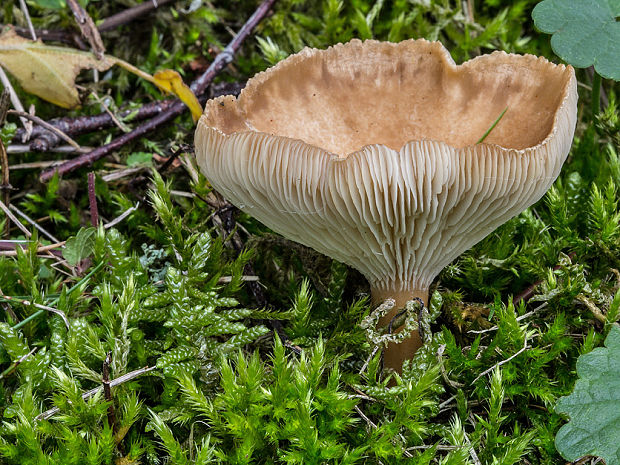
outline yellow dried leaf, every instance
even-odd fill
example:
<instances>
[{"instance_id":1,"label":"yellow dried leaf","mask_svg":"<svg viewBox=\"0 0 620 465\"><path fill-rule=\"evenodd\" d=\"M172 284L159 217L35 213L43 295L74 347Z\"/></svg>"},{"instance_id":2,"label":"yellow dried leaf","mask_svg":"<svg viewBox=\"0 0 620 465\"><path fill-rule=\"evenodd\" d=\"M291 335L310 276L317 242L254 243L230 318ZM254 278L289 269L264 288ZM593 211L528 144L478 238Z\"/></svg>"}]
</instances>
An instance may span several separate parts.
<instances>
[{"instance_id":1,"label":"yellow dried leaf","mask_svg":"<svg viewBox=\"0 0 620 465\"><path fill-rule=\"evenodd\" d=\"M193 118L196 122L202 113L202 108L197 98L178 73L172 70L159 71L153 76L120 59L108 55L99 60L90 52L81 51L70 48L45 45L39 41L33 41L19 36L10 28L0 35L0 65L16 78L22 87L27 91L64 108L76 108L80 103L79 96L75 84L76 77L83 69L96 69L104 71L116 64L146 80L154 84L164 91L172 93L185 103L191 111Z\"/></svg>"},{"instance_id":2,"label":"yellow dried leaf","mask_svg":"<svg viewBox=\"0 0 620 465\"><path fill-rule=\"evenodd\" d=\"M154 76L155 83L161 88L176 95L179 99L187 105L191 112L194 122L198 121L198 120L202 114L203 110L197 98L190 88L183 81L178 72L168 69L156 72Z\"/></svg>"},{"instance_id":3,"label":"yellow dried leaf","mask_svg":"<svg viewBox=\"0 0 620 465\"><path fill-rule=\"evenodd\" d=\"M100 71L105 71L115 63L115 59L106 56L100 61L91 52L85 52L69 48L45 45L40 41L33 41L18 36L11 28L0 35L0 65L7 71L16 78L24 90L62 107L67 108L74 108L80 104L79 96L75 84L76 76L84 69L96 69Z\"/></svg>"},{"instance_id":4,"label":"yellow dried leaf","mask_svg":"<svg viewBox=\"0 0 620 465\"><path fill-rule=\"evenodd\" d=\"M179 73L173 70L167 69L156 72L154 76L149 75L149 74L122 60L116 58L116 64L144 79L151 82L164 91L175 95L190 109L194 123L198 120L202 114L203 110L197 98L191 89L183 81Z\"/></svg>"}]
</instances>

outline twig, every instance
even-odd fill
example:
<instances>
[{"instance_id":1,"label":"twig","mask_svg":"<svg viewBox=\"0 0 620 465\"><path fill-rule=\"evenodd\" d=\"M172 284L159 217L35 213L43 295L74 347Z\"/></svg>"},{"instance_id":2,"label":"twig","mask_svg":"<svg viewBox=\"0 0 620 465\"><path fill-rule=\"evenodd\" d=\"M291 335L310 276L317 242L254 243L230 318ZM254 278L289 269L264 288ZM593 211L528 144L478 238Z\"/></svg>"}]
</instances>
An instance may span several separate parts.
<instances>
[{"instance_id":1,"label":"twig","mask_svg":"<svg viewBox=\"0 0 620 465\"><path fill-rule=\"evenodd\" d=\"M113 380L111 380L109 384L110 388L120 385L142 375L152 371L157 367L151 366L138 369L121 376ZM46 420L59 413L60 409L55 407L42 413L35 417L35 421ZM82 394L82 399L86 400L103 390L103 386L99 386Z\"/></svg>"},{"instance_id":2,"label":"twig","mask_svg":"<svg viewBox=\"0 0 620 465\"><path fill-rule=\"evenodd\" d=\"M81 147L71 138L63 132L57 128L53 126L47 122L36 116L30 114L26 112L15 110L9 110L8 113L16 115L30 120L39 125L44 127L49 130L57 134L60 138L64 140L72 146L78 151Z\"/></svg>"},{"instance_id":3,"label":"twig","mask_svg":"<svg viewBox=\"0 0 620 465\"><path fill-rule=\"evenodd\" d=\"M356 411L365 422L374 429L378 428L377 427L377 425L368 418L356 404L354 407L354 408Z\"/></svg>"},{"instance_id":4,"label":"twig","mask_svg":"<svg viewBox=\"0 0 620 465\"><path fill-rule=\"evenodd\" d=\"M28 300L16 298L10 296L2 295L0 297L0 301L13 302L17 302L25 306L32 306L43 311L51 312L60 316L63 320L68 330L70 326L69 322L64 312L53 307L36 303Z\"/></svg>"},{"instance_id":5,"label":"twig","mask_svg":"<svg viewBox=\"0 0 620 465\"><path fill-rule=\"evenodd\" d=\"M25 112L25 110L8 77L0 65L0 81L4 87L9 90L11 101L13 108L20 111ZM32 130L32 123L23 117L19 119L24 127L24 130L20 133L21 141L24 142L27 140Z\"/></svg>"},{"instance_id":6,"label":"twig","mask_svg":"<svg viewBox=\"0 0 620 465\"><path fill-rule=\"evenodd\" d=\"M104 229L108 229L113 227L119 223L121 222L138 208L139 204L139 201L135 206L131 207L108 223L104 224Z\"/></svg>"},{"instance_id":7,"label":"twig","mask_svg":"<svg viewBox=\"0 0 620 465\"><path fill-rule=\"evenodd\" d=\"M105 32L127 23L157 8L153 2L145 1L145 2L116 14L110 16L102 21L102 22L97 28L99 32ZM87 48L78 35L61 30L39 29L34 28L34 31L37 37L45 41L54 41L61 42L76 46L81 49ZM30 29L17 26L12 26L18 35L31 38ZM157 5L161 6L174 0L158 0ZM0 25L1 28L6 25Z\"/></svg>"},{"instance_id":8,"label":"twig","mask_svg":"<svg viewBox=\"0 0 620 465\"><path fill-rule=\"evenodd\" d=\"M548 306L548 302L544 302L533 310L522 315L516 318L516 321L520 321L533 315ZM480 330L471 330L467 333L478 334L482 334L493 331L498 329L498 326L494 326L488 329Z\"/></svg>"},{"instance_id":9,"label":"twig","mask_svg":"<svg viewBox=\"0 0 620 465\"><path fill-rule=\"evenodd\" d=\"M114 126L114 122L109 113L105 112L98 115L88 116L81 116L73 118L65 117L52 119L48 122L68 135L78 135L92 132ZM151 118L156 115L161 113L171 107L175 100L170 99L145 104L139 109L127 109L120 112L118 116L122 119L130 118L133 122ZM62 140L56 134L42 127L34 127L32 134L32 141L29 147L35 151L48 151ZM17 130L15 138L21 137L22 130Z\"/></svg>"},{"instance_id":10,"label":"twig","mask_svg":"<svg viewBox=\"0 0 620 465\"><path fill-rule=\"evenodd\" d=\"M158 0L156 4L150 1L146 1L134 7L125 10L121 12L108 17L100 24L98 28L101 32L109 30L125 24L155 9L173 1L174 0Z\"/></svg>"},{"instance_id":11,"label":"twig","mask_svg":"<svg viewBox=\"0 0 620 465\"><path fill-rule=\"evenodd\" d=\"M96 266L85 276L81 279L73 286L68 290L66 294L67 296L76 290L105 265L106 262L101 262ZM41 315L45 313L45 310L40 309L40 310L31 315L20 322L11 327L16 330L24 326L31 321ZM55 305L59 302L59 298L55 298L49 305Z\"/></svg>"},{"instance_id":12,"label":"twig","mask_svg":"<svg viewBox=\"0 0 620 465\"><path fill-rule=\"evenodd\" d=\"M376 429L377 425L368 418L356 404L354 408L356 411L372 429ZM407 449L403 450L403 455L408 458L414 457L413 456Z\"/></svg>"},{"instance_id":13,"label":"twig","mask_svg":"<svg viewBox=\"0 0 620 465\"><path fill-rule=\"evenodd\" d=\"M467 9L466 8L467 13L467 17L470 23L474 23L475 22L474 13L474 0L466 0L465 5L466 3Z\"/></svg>"},{"instance_id":14,"label":"twig","mask_svg":"<svg viewBox=\"0 0 620 465\"><path fill-rule=\"evenodd\" d=\"M28 358L35 353L36 353L39 348L35 346L30 352L24 355L17 360L13 362L10 366L1 373L0 374L0 379L2 379L10 374L22 363Z\"/></svg>"},{"instance_id":15,"label":"twig","mask_svg":"<svg viewBox=\"0 0 620 465\"><path fill-rule=\"evenodd\" d=\"M51 240L52 242L57 243L61 242L36 222L12 204L8 207L15 212L23 218L30 224Z\"/></svg>"},{"instance_id":16,"label":"twig","mask_svg":"<svg viewBox=\"0 0 620 465\"><path fill-rule=\"evenodd\" d=\"M114 434L116 433L116 421L113 398L111 393L110 372L111 357L111 353L108 352L105 359L103 363L102 374L102 384L104 395L105 400L110 403L107 414L108 426L112 429Z\"/></svg>"},{"instance_id":17,"label":"twig","mask_svg":"<svg viewBox=\"0 0 620 465\"><path fill-rule=\"evenodd\" d=\"M74 136L112 127L116 125L108 112L104 112L97 115L54 118L48 122L68 135ZM125 121L140 121L151 118L167 109L174 104L175 99L168 99L145 104L138 108L127 108L120 111L116 116L123 125ZM32 141L30 146L33 151L51 151L53 147L59 144L62 140L55 134L42 127L38 126L32 130ZM197 96L202 105L207 99L229 94L238 95L243 87L244 83L218 83L210 86L208 95ZM22 140L25 131L20 128L15 135L14 140ZM88 151L93 150L89 147Z\"/></svg>"},{"instance_id":18,"label":"twig","mask_svg":"<svg viewBox=\"0 0 620 465\"><path fill-rule=\"evenodd\" d=\"M591 312L596 319L600 322L604 324L608 323L607 318L597 306L589 299L583 294L576 295L576 300L584 304Z\"/></svg>"},{"instance_id":19,"label":"twig","mask_svg":"<svg viewBox=\"0 0 620 465\"><path fill-rule=\"evenodd\" d=\"M90 16L83 7L79 4L77 0L66 0L68 5L72 11L82 35L89 43L93 52L97 58L99 60L103 59L105 49L98 30Z\"/></svg>"},{"instance_id":20,"label":"twig","mask_svg":"<svg viewBox=\"0 0 620 465\"><path fill-rule=\"evenodd\" d=\"M98 96L96 92L92 91L91 95L110 117L112 121L121 131L125 132L129 132L130 128L125 124L120 121L109 108L105 101Z\"/></svg>"},{"instance_id":21,"label":"twig","mask_svg":"<svg viewBox=\"0 0 620 465\"><path fill-rule=\"evenodd\" d=\"M26 20L32 40L36 41L37 37L33 26L25 0L19 0L20 6L20 8L22 11Z\"/></svg>"},{"instance_id":22,"label":"twig","mask_svg":"<svg viewBox=\"0 0 620 465\"><path fill-rule=\"evenodd\" d=\"M193 147L186 144L182 144L175 150L173 150L171 154L163 164L158 168L158 172L161 173L165 172L175 160L177 160L181 153L189 153L187 152L194 154Z\"/></svg>"},{"instance_id":23,"label":"twig","mask_svg":"<svg viewBox=\"0 0 620 465\"><path fill-rule=\"evenodd\" d=\"M241 281L246 282L258 282L260 277L256 276L250 276L242 275L240 278ZM223 284L232 282L232 276L223 276L218 279L218 284Z\"/></svg>"},{"instance_id":24,"label":"twig","mask_svg":"<svg viewBox=\"0 0 620 465\"><path fill-rule=\"evenodd\" d=\"M472 386L475 382L498 367L510 361L522 353L528 348L527 343L527 338L524 338L524 344L522 348L514 354L508 358L496 364L479 374L471 383Z\"/></svg>"},{"instance_id":25,"label":"twig","mask_svg":"<svg viewBox=\"0 0 620 465\"><path fill-rule=\"evenodd\" d=\"M39 39L46 41L54 41L76 46L82 49L86 48L81 40L76 40L77 36L76 34L60 30L39 29L35 28L35 33ZM31 38L29 29L17 26L10 25L19 36ZM5 25L0 25L0 29L4 29Z\"/></svg>"},{"instance_id":26,"label":"twig","mask_svg":"<svg viewBox=\"0 0 620 465\"><path fill-rule=\"evenodd\" d=\"M3 142L0 138L0 167L2 171L2 184L0 184L0 188L3 192L4 202L6 205L10 205L10 190L12 187L10 184L10 176L8 156ZM0 130L1 130L5 122L8 109L10 93L8 89L4 88L0 97ZM10 232L10 222L5 222L5 235L8 239Z\"/></svg>"},{"instance_id":27,"label":"twig","mask_svg":"<svg viewBox=\"0 0 620 465\"><path fill-rule=\"evenodd\" d=\"M7 216L28 238L32 236L29 230L16 218L5 204L5 203L0 200L0 209L2 209Z\"/></svg>"},{"instance_id":28,"label":"twig","mask_svg":"<svg viewBox=\"0 0 620 465\"><path fill-rule=\"evenodd\" d=\"M175 100L169 109L128 133L122 135L111 142L98 148L87 154L80 155L76 158L53 169L45 170L40 177L41 182L46 182L57 172L62 175L84 166L90 165L99 159L104 157L128 143L156 129L186 111L186 107L180 100ZM265 17L276 0L265 0L243 26L237 35L222 52L218 54L207 70L196 80L191 84L191 90L197 95L201 95L213 80L232 60L243 42L261 20Z\"/></svg>"},{"instance_id":29,"label":"twig","mask_svg":"<svg viewBox=\"0 0 620 465\"><path fill-rule=\"evenodd\" d=\"M105 174L100 178L107 183L121 179L128 176L131 176L135 178L135 174L141 171L145 171L149 170L149 167L145 165L140 165L138 166L130 167L109 172Z\"/></svg>"},{"instance_id":30,"label":"twig","mask_svg":"<svg viewBox=\"0 0 620 465\"><path fill-rule=\"evenodd\" d=\"M463 434L469 447L469 452L472 459L475 465L482 465L482 464L468 437L464 429L463 430Z\"/></svg>"},{"instance_id":31,"label":"twig","mask_svg":"<svg viewBox=\"0 0 620 465\"><path fill-rule=\"evenodd\" d=\"M11 166L11 169L22 169L43 168L58 165L66 161L67 160L48 160L44 161L16 164ZM93 147L83 146L78 150L71 146L68 145L64 146L52 147L46 152L53 153L87 153L93 149ZM19 144L12 144L7 147L7 152L10 154L15 154L28 153L36 150L31 148L31 145Z\"/></svg>"},{"instance_id":32,"label":"twig","mask_svg":"<svg viewBox=\"0 0 620 465\"><path fill-rule=\"evenodd\" d=\"M412 446L405 449L409 451L414 450L422 450L429 449L433 447L435 447L437 451L450 451L457 450L466 446L452 445L422 445L418 446Z\"/></svg>"},{"instance_id":33,"label":"twig","mask_svg":"<svg viewBox=\"0 0 620 465\"><path fill-rule=\"evenodd\" d=\"M65 241L60 241L62 242L57 242L53 244L38 247L36 250L36 253L40 253L47 252L54 250L65 245ZM4 250L0 250L0 257L1 256L16 256L17 254L15 247L21 247L20 243L15 242L11 248L12 249ZM0 244L0 249L4 249L5 248L4 244ZM13 241L8 241L11 242Z\"/></svg>"},{"instance_id":34,"label":"twig","mask_svg":"<svg viewBox=\"0 0 620 465\"><path fill-rule=\"evenodd\" d=\"M518 294L513 299L513 304L518 304L521 300L528 301L534 294L535 290L538 285L542 283L542 280L538 280L533 283L524 290ZM573 251L567 255L572 260L576 255ZM555 271L560 269L562 265L558 264L552 268Z\"/></svg>"},{"instance_id":35,"label":"twig","mask_svg":"<svg viewBox=\"0 0 620 465\"><path fill-rule=\"evenodd\" d=\"M374 349L371 352L369 356L364 363L359 371L360 376L363 372L364 372L372 359L376 354L380 347L379 345L375 345Z\"/></svg>"},{"instance_id":36,"label":"twig","mask_svg":"<svg viewBox=\"0 0 620 465\"><path fill-rule=\"evenodd\" d=\"M92 226L96 228L98 227L99 219L97 202L95 188L95 175L92 171L88 173L88 195L89 201L91 222Z\"/></svg>"}]
</instances>

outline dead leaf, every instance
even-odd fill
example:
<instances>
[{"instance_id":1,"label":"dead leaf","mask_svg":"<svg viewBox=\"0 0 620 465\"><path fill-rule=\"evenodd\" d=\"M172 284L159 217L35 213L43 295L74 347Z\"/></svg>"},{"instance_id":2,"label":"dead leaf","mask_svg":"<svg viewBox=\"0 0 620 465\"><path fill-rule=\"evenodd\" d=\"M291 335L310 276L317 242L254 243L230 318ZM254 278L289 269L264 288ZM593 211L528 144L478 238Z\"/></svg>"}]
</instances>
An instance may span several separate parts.
<instances>
[{"instance_id":1,"label":"dead leaf","mask_svg":"<svg viewBox=\"0 0 620 465\"><path fill-rule=\"evenodd\" d=\"M65 108L74 108L80 105L79 97L75 84L76 77L83 69L96 69L104 71L116 64L154 84L164 91L172 93L185 103L191 111L193 118L196 122L202 113L202 108L197 98L178 73L172 70L159 71L153 76L120 59L105 54L100 61L91 53L70 48L45 45L40 41L32 41L19 36L10 28L0 35L0 65L16 78L25 90L55 104Z\"/></svg>"},{"instance_id":2,"label":"dead leaf","mask_svg":"<svg viewBox=\"0 0 620 465\"><path fill-rule=\"evenodd\" d=\"M199 102L195 95L187 85L186 85L177 71L166 69L155 73L154 78L157 85L161 88L175 95L188 106L191 112L194 122L198 121L203 111Z\"/></svg>"},{"instance_id":3,"label":"dead leaf","mask_svg":"<svg viewBox=\"0 0 620 465\"><path fill-rule=\"evenodd\" d=\"M63 47L45 45L40 41L33 41L18 36L11 28L0 35L0 65L7 71L16 78L24 90L62 107L67 108L74 108L80 105L79 96L75 84L76 76L84 69L96 69L103 72L116 63L108 57L99 60L91 53Z\"/></svg>"}]
</instances>

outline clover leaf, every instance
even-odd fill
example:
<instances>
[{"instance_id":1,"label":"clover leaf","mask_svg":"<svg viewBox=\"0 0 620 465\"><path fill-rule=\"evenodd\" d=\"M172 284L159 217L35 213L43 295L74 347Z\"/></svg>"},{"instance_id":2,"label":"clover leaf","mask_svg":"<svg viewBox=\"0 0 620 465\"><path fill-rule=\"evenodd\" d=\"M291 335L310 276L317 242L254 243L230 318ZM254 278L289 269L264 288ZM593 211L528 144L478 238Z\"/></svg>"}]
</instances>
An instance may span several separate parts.
<instances>
[{"instance_id":1,"label":"clover leaf","mask_svg":"<svg viewBox=\"0 0 620 465\"><path fill-rule=\"evenodd\" d=\"M552 34L551 45L555 53L564 60L575 67L582 68L594 65L595 70L603 77L620 81L620 23L617 19L620 15L620 0L544 0L535 7L532 13L532 17L537 28L546 33Z\"/></svg>"},{"instance_id":2,"label":"clover leaf","mask_svg":"<svg viewBox=\"0 0 620 465\"><path fill-rule=\"evenodd\" d=\"M577 362L577 373L579 377L573 391L569 396L560 398L556 406L556 412L568 414L571 420L558 431L555 441L557 449L566 460L573 461L587 455L602 457L608 465L620 465L620 327L613 325L605 341L606 348L599 348L580 356Z\"/></svg>"}]
</instances>

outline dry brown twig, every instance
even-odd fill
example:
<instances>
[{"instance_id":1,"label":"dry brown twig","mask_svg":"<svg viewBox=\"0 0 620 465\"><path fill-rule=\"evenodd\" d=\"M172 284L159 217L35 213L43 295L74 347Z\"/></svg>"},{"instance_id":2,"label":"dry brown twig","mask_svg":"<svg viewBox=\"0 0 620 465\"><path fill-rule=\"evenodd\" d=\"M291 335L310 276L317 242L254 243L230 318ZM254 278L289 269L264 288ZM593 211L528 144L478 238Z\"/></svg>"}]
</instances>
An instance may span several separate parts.
<instances>
[{"instance_id":1,"label":"dry brown twig","mask_svg":"<svg viewBox=\"0 0 620 465\"><path fill-rule=\"evenodd\" d=\"M14 204L10 204L9 209L15 212L49 239L54 243L59 243L61 242L39 224L27 215L17 208Z\"/></svg>"},{"instance_id":2,"label":"dry brown twig","mask_svg":"<svg viewBox=\"0 0 620 465\"><path fill-rule=\"evenodd\" d=\"M93 132L112 127L116 125L112 115L122 126L126 126L126 119L132 122L137 122L149 119L163 112L174 104L175 100L170 99L146 103L138 108L124 108L114 113L106 111L104 104L104 112L97 115L53 118L47 122L51 124L70 136L74 136ZM55 151L54 147L60 143L61 139L54 133L40 126L33 127L29 151ZM224 82L210 85L208 95L200 95L199 100L202 105L208 98L213 98L223 95L238 95L245 83L230 83ZM25 131L19 128L14 137L14 141L18 141L23 139ZM23 150L12 144L9 148L9 154L13 150ZM90 147L85 151L89 152L94 149ZM125 133L131 131L127 126ZM106 103L102 99L102 104Z\"/></svg>"},{"instance_id":3,"label":"dry brown twig","mask_svg":"<svg viewBox=\"0 0 620 465\"><path fill-rule=\"evenodd\" d=\"M102 384L104 393L104 397L107 402L110 402L108 409L107 417L108 421L108 426L113 429L113 433L116 433L116 420L115 413L114 404L111 392L110 379L111 354L112 353L108 352L105 359L103 363L102 374Z\"/></svg>"},{"instance_id":4,"label":"dry brown twig","mask_svg":"<svg viewBox=\"0 0 620 465\"><path fill-rule=\"evenodd\" d=\"M155 370L155 366L147 367L149 366L135 370L110 381L109 385L111 388L129 381L137 377ZM60 411L60 408L55 407L42 413L35 417L35 421L46 420L52 417ZM103 386L98 386L98 387L83 393L82 398L86 400L103 390Z\"/></svg>"},{"instance_id":5,"label":"dry brown twig","mask_svg":"<svg viewBox=\"0 0 620 465\"><path fill-rule=\"evenodd\" d=\"M11 169L15 169L50 168L48 167L61 164L68 160L41 160L43 161L22 163L11 166ZM53 153L65 153L74 154L87 153L93 150L93 147L87 146L83 146L78 149L68 145L64 146L52 147L46 152ZM7 147L8 154L15 154L28 153L34 151L29 144L12 144Z\"/></svg>"},{"instance_id":6,"label":"dry brown twig","mask_svg":"<svg viewBox=\"0 0 620 465\"><path fill-rule=\"evenodd\" d=\"M65 241L61 241L53 244L38 247L36 250L37 253L42 253L51 251L62 247L65 245ZM11 246L11 250L0 250L0 256L17 256L17 252L15 249L21 246L16 242L12 248Z\"/></svg>"},{"instance_id":7,"label":"dry brown twig","mask_svg":"<svg viewBox=\"0 0 620 465\"><path fill-rule=\"evenodd\" d=\"M104 55L105 49L98 30L90 16L83 7L79 4L77 0L66 0L68 5L72 11L82 35L89 43L93 52L97 58L99 60L103 59Z\"/></svg>"},{"instance_id":8,"label":"dry brown twig","mask_svg":"<svg viewBox=\"0 0 620 465\"><path fill-rule=\"evenodd\" d=\"M147 134L185 112L187 108L181 101L175 100L169 109L128 133L122 135L109 143L97 148L89 153L81 155L74 159L53 169L43 171L40 177L41 182L46 182L57 172L62 175L91 164L117 150L129 143ZM231 62L244 41L250 34L256 26L268 13L276 0L265 0L259 6L254 13L245 23L234 38L221 53L219 53L209 67L199 78L194 81L190 87L194 94L199 95L203 94L216 76Z\"/></svg>"},{"instance_id":9,"label":"dry brown twig","mask_svg":"<svg viewBox=\"0 0 620 465\"><path fill-rule=\"evenodd\" d=\"M174 0L158 0L157 2L149 1L145 1L142 3L133 7L120 12L105 19L103 21L98 27L99 31L103 32L125 24L155 9L160 8L166 4L170 3Z\"/></svg>"},{"instance_id":10,"label":"dry brown twig","mask_svg":"<svg viewBox=\"0 0 620 465\"><path fill-rule=\"evenodd\" d=\"M38 351L39 347L34 347L31 351L13 362L4 372L0 373L0 380L13 372L14 372L17 367Z\"/></svg>"},{"instance_id":11,"label":"dry brown twig","mask_svg":"<svg viewBox=\"0 0 620 465\"><path fill-rule=\"evenodd\" d=\"M0 168L2 172L2 182L0 185L0 189L3 194L4 203L10 206L10 191L12 187L10 184L10 176L8 156L6 149L2 140L0 140ZM10 94L8 89L4 88L0 97L0 129L3 127L5 122L9 104ZM9 238L10 228L10 222L7 221L5 225L5 236Z\"/></svg>"},{"instance_id":12,"label":"dry brown twig","mask_svg":"<svg viewBox=\"0 0 620 465\"><path fill-rule=\"evenodd\" d=\"M0 200L0 208L6 215L9 219L11 221L24 233L27 238L31 237L31 233L30 232L13 214L4 202Z\"/></svg>"},{"instance_id":13,"label":"dry brown twig","mask_svg":"<svg viewBox=\"0 0 620 465\"><path fill-rule=\"evenodd\" d=\"M28 119L37 124L44 127L49 130L57 134L60 138L64 140L77 150L79 150L82 148L76 142L62 131L47 122L36 116L29 113L23 111L13 110L8 110L8 113L22 117Z\"/></svg>"},{"instance_id":14,"label":"dry brown twig","mask_svg":"<svg viewBox=\"0 0 620 465\"><path fill-rule=\"evenodd\" d=\"M14 297L4 295L0 296L0 300L11 302L16 302L21 304L25 306L32 306L40 310L44 310L55 314L60 316L68 330L70 326L69 322L64 312L55 308L46 305L40 304L27 300L23 299L19 299Z\"/></svg>"},{"instance_id":15,"label":"dry brown twig","mask_svg":"<svg viewBox=\"0 0 620 465\"><path fill-rule=\"evenodd\" d=\"M88 172L88 194L90 211L91 225L96 228L98 227L99 219L98 208L95 189L95 176L94 172Z\"/></svg>"},{"instance_id":16,"label":"dry brown twig","mask_svg":"<svg viewBox=\"0 0 620 465\"><path fill-rule=\"evenodd\" d=\"M11 102L14 108L19 111L26 112L8 77L0 65L0 81L4 87L9 90ZM24 128L24 131L20 135L22 143L28 140L33 129L32 122L26 119L27 118L20 117L20 120Z\"/></svg>"},{"instance_id":17,"label":"dry brown twig","mask_svg":"<svg viewBox=\"0 0 620 465\"><path fill-rule=\"evenodd\" d=\"M28 27L32 40L37 40L37 36L34 29L28 9L25 0L19 0L20 8L22 11L26 20Z\"/></svg>"}]
</instances>

